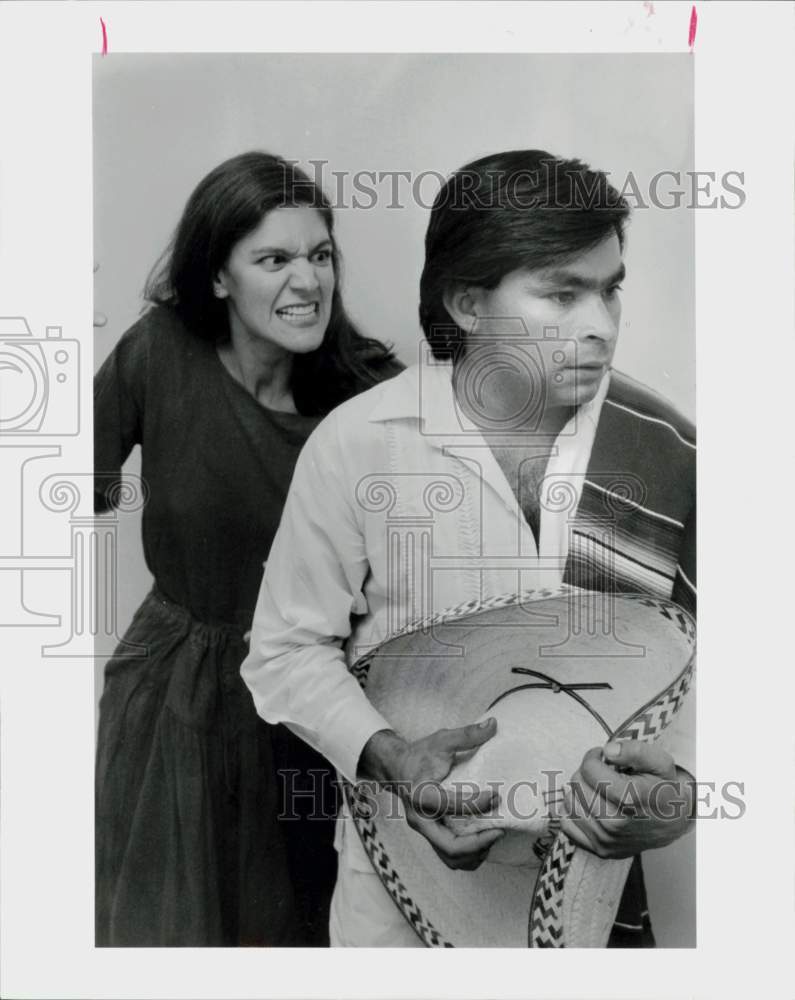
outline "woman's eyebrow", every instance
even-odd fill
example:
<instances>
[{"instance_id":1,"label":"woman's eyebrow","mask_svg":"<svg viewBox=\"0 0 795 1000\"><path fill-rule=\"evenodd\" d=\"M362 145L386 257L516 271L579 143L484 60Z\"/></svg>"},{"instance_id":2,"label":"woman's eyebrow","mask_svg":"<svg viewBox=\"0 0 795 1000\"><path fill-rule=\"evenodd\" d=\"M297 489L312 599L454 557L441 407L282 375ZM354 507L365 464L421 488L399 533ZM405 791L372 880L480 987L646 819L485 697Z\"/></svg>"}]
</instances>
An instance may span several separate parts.
<instances>
[{"instance_id":1,"label":"woman's eyebrow","mask_svg":"<svg viewBox=\"0 0 795 1000\"><path fill-rule=\"evenodd\" d=\"M274 246L266 246L250 250L251 256L268 255L294 256L295 252L286 249L282 247ZM331 240L327 237L322 240L308 251L310 254L316 252L325 246L331 246Z\"/></svg>"},{"instance_id":2,"label":"woman's eyebrow","mask_svg":"<svg viewBox=\"0 0 795 1000\"><path fill-rule=\"evenodd\" d=\"M254 248L250 251L251 255L262 255L266 254L271 255L283 255L288 256L290 252L283 248L274 246L263 246L265 247Z\"/></svg>"}]
</instances>

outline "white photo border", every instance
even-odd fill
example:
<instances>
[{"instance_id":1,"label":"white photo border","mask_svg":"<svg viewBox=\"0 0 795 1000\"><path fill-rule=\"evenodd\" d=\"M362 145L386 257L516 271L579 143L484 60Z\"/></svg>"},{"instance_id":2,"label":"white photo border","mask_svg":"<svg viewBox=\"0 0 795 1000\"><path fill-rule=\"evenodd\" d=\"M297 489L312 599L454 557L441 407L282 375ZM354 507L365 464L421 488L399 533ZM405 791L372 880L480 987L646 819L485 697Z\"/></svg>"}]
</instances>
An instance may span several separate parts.
<instances>
[{"instance_id":1,"label":"white photo border","mask_svg":"<svg viewBox=\"0 0 795 1000\"><path fill-rule=\"evenodd\" d=\"M0 995L14 997L125 997L590 998L748 997L763 988L767 997L791 996L792 898L792 678L787 663L787 477L792 448L782 447L793 391L792 107L791 8L787 3L696 3L696 170L743 170L747 200L740 212L700 212L696 224L696 297L700 518L699 559L699 772L714 781L743 780L747 810L742 820L700 823L698 861L698 947L692 950L570 952L458 951L366 952L239 949L95 949L93 945L93 661L43 658L41 629L0 629ZM0 316L23 315L36 334L53 324L80 341L81 434L61 443L65 472L91 473L92 220L91 59L102 48L102 18L112 52L258 51L687 52L691 27L691 3L607 3L92 3L7 3L0 7L0 120ZM3 497L3 526L20 513L16 485ZM60 594L62 575L53 573L52 592ZM780 956L784 978L770 964Z\"/></svg>"}]
</instances>

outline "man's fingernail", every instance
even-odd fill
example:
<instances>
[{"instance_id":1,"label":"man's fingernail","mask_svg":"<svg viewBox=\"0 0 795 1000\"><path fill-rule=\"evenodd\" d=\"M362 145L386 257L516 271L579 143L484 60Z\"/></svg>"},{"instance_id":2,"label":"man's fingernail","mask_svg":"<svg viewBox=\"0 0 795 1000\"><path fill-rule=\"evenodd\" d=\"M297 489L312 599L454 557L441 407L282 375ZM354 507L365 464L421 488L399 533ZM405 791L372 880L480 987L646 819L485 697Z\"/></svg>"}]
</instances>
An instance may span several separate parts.
<instances>
[{"instance_id":1,"label":"man's fingernail","mask_svg":"<svg viewBox=\"0 0 795 1000\"><path fill-rule=\"evenodd\" d=\"M491 717L478 724L478 728L484 729L490 726L495 720Z\"/></svg>"},{"instance_id":2,"label":"man's fingernail","mask_svg":"<svg viewBox=\"0 0 795 1000\"><path fill-rule=\"evenodd\" d=\"M604 751L605 755L612 758L616 758L620 757L622 747L620 742L614 741L610 741L605 747Z\"/></svg>"}]
</instances>

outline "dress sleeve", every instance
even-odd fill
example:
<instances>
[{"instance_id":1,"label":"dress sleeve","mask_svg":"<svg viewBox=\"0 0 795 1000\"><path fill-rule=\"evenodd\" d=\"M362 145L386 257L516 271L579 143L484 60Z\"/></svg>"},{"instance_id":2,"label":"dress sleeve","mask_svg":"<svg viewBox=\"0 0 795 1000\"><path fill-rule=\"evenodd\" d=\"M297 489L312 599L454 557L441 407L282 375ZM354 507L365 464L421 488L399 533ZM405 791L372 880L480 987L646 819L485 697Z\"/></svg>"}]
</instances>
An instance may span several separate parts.
<instances>
[{"instance_id":1,"label":"dress sleeve","mask_svg":"<svg viewBox=\"0 0 795 1000\"><path fill-rule=\"evenodd\" d=\"M122 478L121 467L135 444L141 444L145 393L149 355L148 325L145 318L127 331L96 374L94 381L94 507L97 514L113 507L113 497Z\"/></svg>"},{"instance_id":2,"label":"dress sleeve","mask_svg":"<svg viewBox=\"0 0 795 1000\"><path fill-rule=\"evenodd\" d=\"M270 723L283 723L327 758L347 779L355 781L359 758L368 739L377 731L391 728L388 722L374 709L347 668L342 644L351 632L351 615L366 613L367 607L362 588L368 569L364 540L344 478L342 454L333 415L321 424L306 443L297 464L279 528L270 551L253 621L250 652L240 671L251 691L258 713Z\"/></svg>"}]
</instances>

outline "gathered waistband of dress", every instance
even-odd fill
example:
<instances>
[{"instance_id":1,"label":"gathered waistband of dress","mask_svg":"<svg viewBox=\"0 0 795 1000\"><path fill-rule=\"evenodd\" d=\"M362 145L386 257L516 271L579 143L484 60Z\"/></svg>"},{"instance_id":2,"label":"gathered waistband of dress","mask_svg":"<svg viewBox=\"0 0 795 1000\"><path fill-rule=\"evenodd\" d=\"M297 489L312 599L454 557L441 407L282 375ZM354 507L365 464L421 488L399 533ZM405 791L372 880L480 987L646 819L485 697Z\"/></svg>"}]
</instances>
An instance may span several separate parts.
<instances>
[{"instance_id":1,"label":"gathered waistband of dress","mask_svg":"<svg viewBox=\"0 0 795 1000\"><path fill-rule=\"evenodd\" d=\"M143 603L151 608L157 608L162 615L172 621L176 621L214 633L232 635L240 637L248 630L242 626L231 623L211 623L203 621L192 614L190 610L165 596L154 584Z\"/></svg>"}]
</instances>

